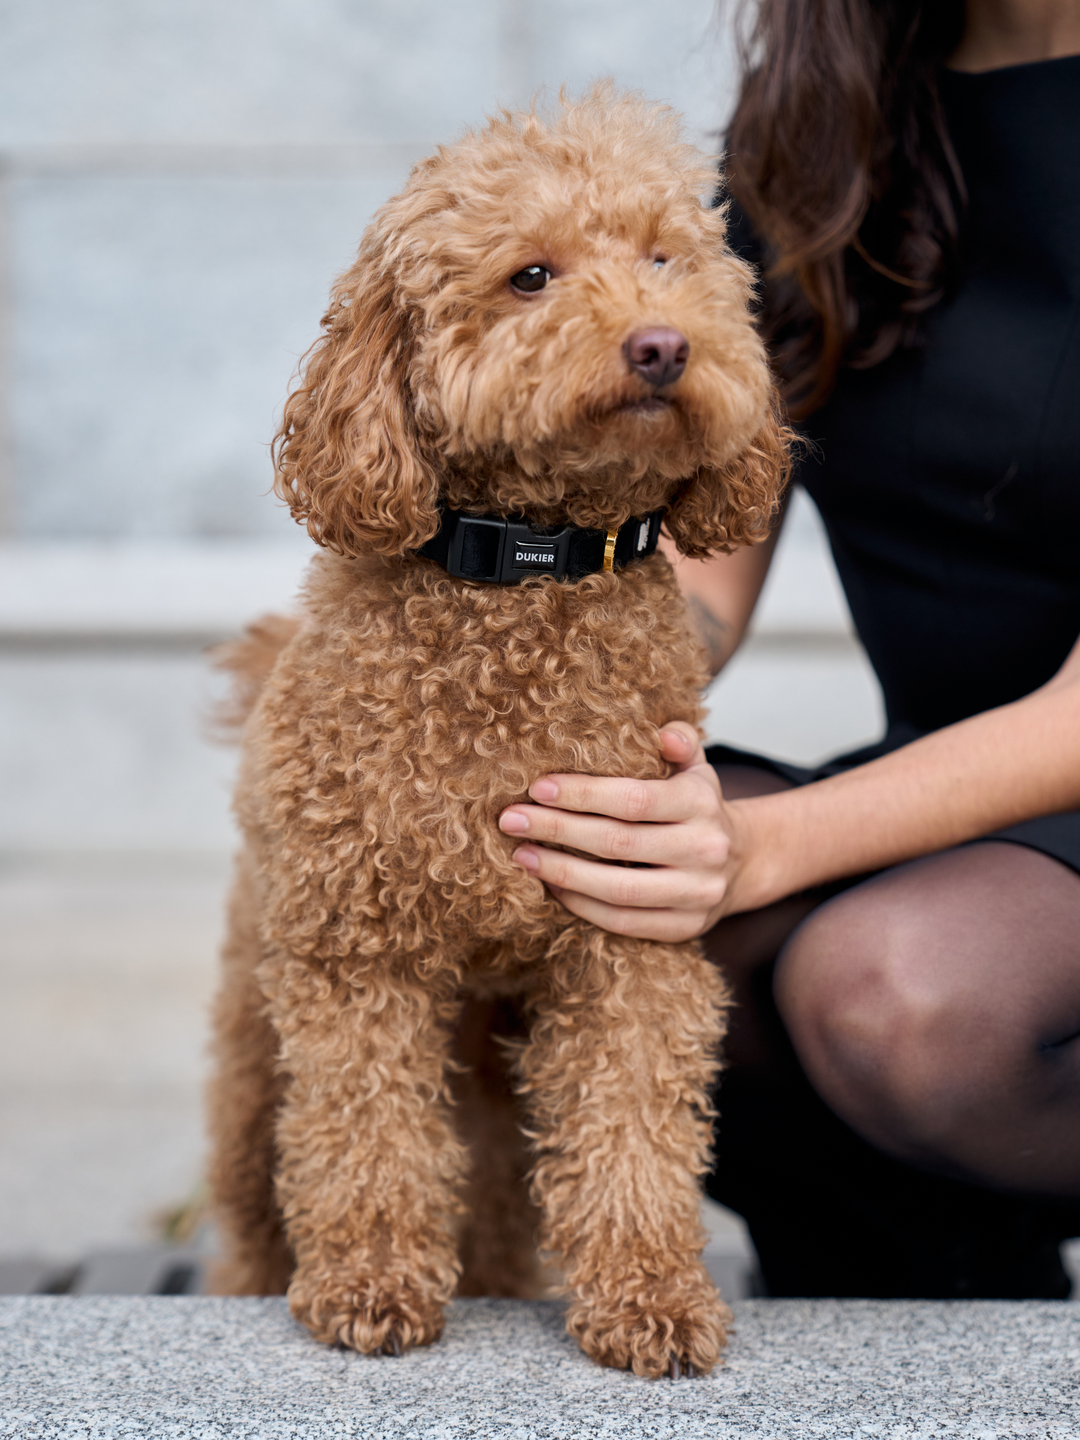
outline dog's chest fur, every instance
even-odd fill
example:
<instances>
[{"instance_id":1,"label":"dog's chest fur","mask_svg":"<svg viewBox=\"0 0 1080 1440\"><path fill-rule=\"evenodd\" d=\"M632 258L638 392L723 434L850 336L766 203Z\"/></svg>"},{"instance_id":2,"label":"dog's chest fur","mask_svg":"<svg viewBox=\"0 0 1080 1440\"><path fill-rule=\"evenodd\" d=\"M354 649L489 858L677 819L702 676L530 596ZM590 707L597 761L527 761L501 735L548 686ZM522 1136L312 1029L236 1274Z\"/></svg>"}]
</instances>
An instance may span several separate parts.
<instances>
[{"instance_id":1,"label":"dog's chest fur","mask_svg":"<svg viewBox=\"0 0 1080 1440\"><path fill-rule=\"evenodd\" d=\"M512 587L473 585L450 578L430 561L348 561L325 555L315 562L308 582L305 624L280 659L249 726L240 812L270 884L269 934L295 953L330 956L420 951L437 935L460 964L487 955L497 968L507 944L519 961L543 950L568 916L511 858L515 842L498 830L498 814L547 771L656 778L667 772L658 754L657 727L676 718L697 723L705 675L671 568L663 556L571 584L543 578Z\"/></svg>"}]
</instances>

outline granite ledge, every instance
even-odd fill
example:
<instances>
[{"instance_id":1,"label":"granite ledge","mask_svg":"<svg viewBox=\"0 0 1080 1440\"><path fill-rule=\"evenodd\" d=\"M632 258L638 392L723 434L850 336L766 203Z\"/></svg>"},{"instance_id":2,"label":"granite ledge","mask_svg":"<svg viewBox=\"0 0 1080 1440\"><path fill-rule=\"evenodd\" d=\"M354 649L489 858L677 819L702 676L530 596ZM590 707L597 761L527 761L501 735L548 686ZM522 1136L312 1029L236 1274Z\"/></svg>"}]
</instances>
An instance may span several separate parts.
<instances>
[{"instance_id":1,"label":"granite ledge","mask_svg":"<svg viewBox=\"0 0 1080 1440\"><path fill-rule=\"evenodd\" d=\"M440 1344L399 1359L371 1359L318 1346L292 1321L283 1300L170 1297L34 1297L0 1299L0 1436L14 1440L143 1440L287 1440L362 1437L366 1440L575 1440L579 1437L709 1437L714 1440L838 1437L1071 1437L1080 1436L1080 1308L1055 1302L745 1301L736 1304L736 1328L725 1364L708 1379L652 1382L594 1367L566 1336L558 1303L463 1299L452 1306Z\"/></svg>"}]
</instances>

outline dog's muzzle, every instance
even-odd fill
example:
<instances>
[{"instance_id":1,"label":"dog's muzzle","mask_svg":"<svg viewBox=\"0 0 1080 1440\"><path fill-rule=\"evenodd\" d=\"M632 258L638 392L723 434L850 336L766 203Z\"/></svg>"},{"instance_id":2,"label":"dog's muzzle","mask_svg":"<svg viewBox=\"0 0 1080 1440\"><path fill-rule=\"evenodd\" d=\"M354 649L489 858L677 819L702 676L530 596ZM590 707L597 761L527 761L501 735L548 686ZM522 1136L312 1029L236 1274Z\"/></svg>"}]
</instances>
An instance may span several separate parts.
<instances>
[{"instance_id":1,"label":"dog's muzzle","mask_svg":"<svg viewBox=\"0 0 1080 1440\"><path fill-rule=\"evenodd\" d=\"M533 527L526 516L471 515L443 506L438 533L416 552L439 563L453 577L484 583L515 584L536 573L573 580L595 573L619 569L656 551L664 509L627 520L621 527L609 531L568 525L561 528Z\"/></svg>"}]
</instances>

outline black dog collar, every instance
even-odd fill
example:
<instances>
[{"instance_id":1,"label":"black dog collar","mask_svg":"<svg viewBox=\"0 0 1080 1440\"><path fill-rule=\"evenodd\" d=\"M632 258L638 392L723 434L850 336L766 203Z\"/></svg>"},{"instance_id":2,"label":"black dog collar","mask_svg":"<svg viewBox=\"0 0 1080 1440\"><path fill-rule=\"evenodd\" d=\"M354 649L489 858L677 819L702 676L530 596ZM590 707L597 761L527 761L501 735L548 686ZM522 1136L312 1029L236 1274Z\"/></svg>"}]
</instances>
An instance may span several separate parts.
<instances>
[{"instance_id":1,"label":"black dog collar","mask_svg":"<svg viewBox=\"0 0 1080 1440\"><path fill-rule=\"evenodd\" d=\"M651 556L656 549L664 511L659 509L642 518L631 518L620 527L609 531L574 526L533 528L525 516L475 516L443 506L439 532L417 552L437 562L454 577L487 583L514 584L535 573L576 580L593 573L624 568L629 562Z\"/></svg>"}]
</instances>

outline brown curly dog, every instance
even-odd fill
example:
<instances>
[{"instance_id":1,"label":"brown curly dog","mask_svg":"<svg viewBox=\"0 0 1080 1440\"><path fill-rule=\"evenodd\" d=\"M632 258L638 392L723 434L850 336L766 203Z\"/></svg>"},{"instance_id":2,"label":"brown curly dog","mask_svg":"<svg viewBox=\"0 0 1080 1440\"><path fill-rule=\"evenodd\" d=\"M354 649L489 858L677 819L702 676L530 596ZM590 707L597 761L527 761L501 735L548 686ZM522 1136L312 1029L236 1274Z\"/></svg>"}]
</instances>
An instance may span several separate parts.
<instances>
[{"instance_id":1,"label":"brown curly dog","mask_svg":"<svg viewBox=\"0 0 1080 1440\"><path fill-rule=\"evenodd\" d=\"M764 352L748 318L749 271L724 248L724 212L709 205L716 169L685 143L670 111L600 89L551 120L507 113L421 164L366 231L355 265L339 282L278 434L278 490L325 552L312 563L298 620L270 622L232 649L248 717L237 806L245 837L216 1019L212 1184L227 1250L216 1288L241 1295L287 1290L292 1310L321 1341L386 1354L437 1339L452 1294L537 1294L539 1246L565 1276L569 1330L594 1360L649 1376L710 1371L724 1342L727 1313L704 1269L696 1178L708 1163L710 1099L725 1006L724 985L694 944L656 944L601 931L571 915L514 862L497 816L549 771L662 777L657 727L677 717L698 723L704 671L669 562L657 553L581 575L529 574L517 584L461 579L417 551L439 533L443 506L477 515L526 516L543 551L544 527L586 527L600 542L627 522L643 548L647 517L666 506L665 528L686 556L763 538L787 471Z\"/></svg>"}]
</instances>

